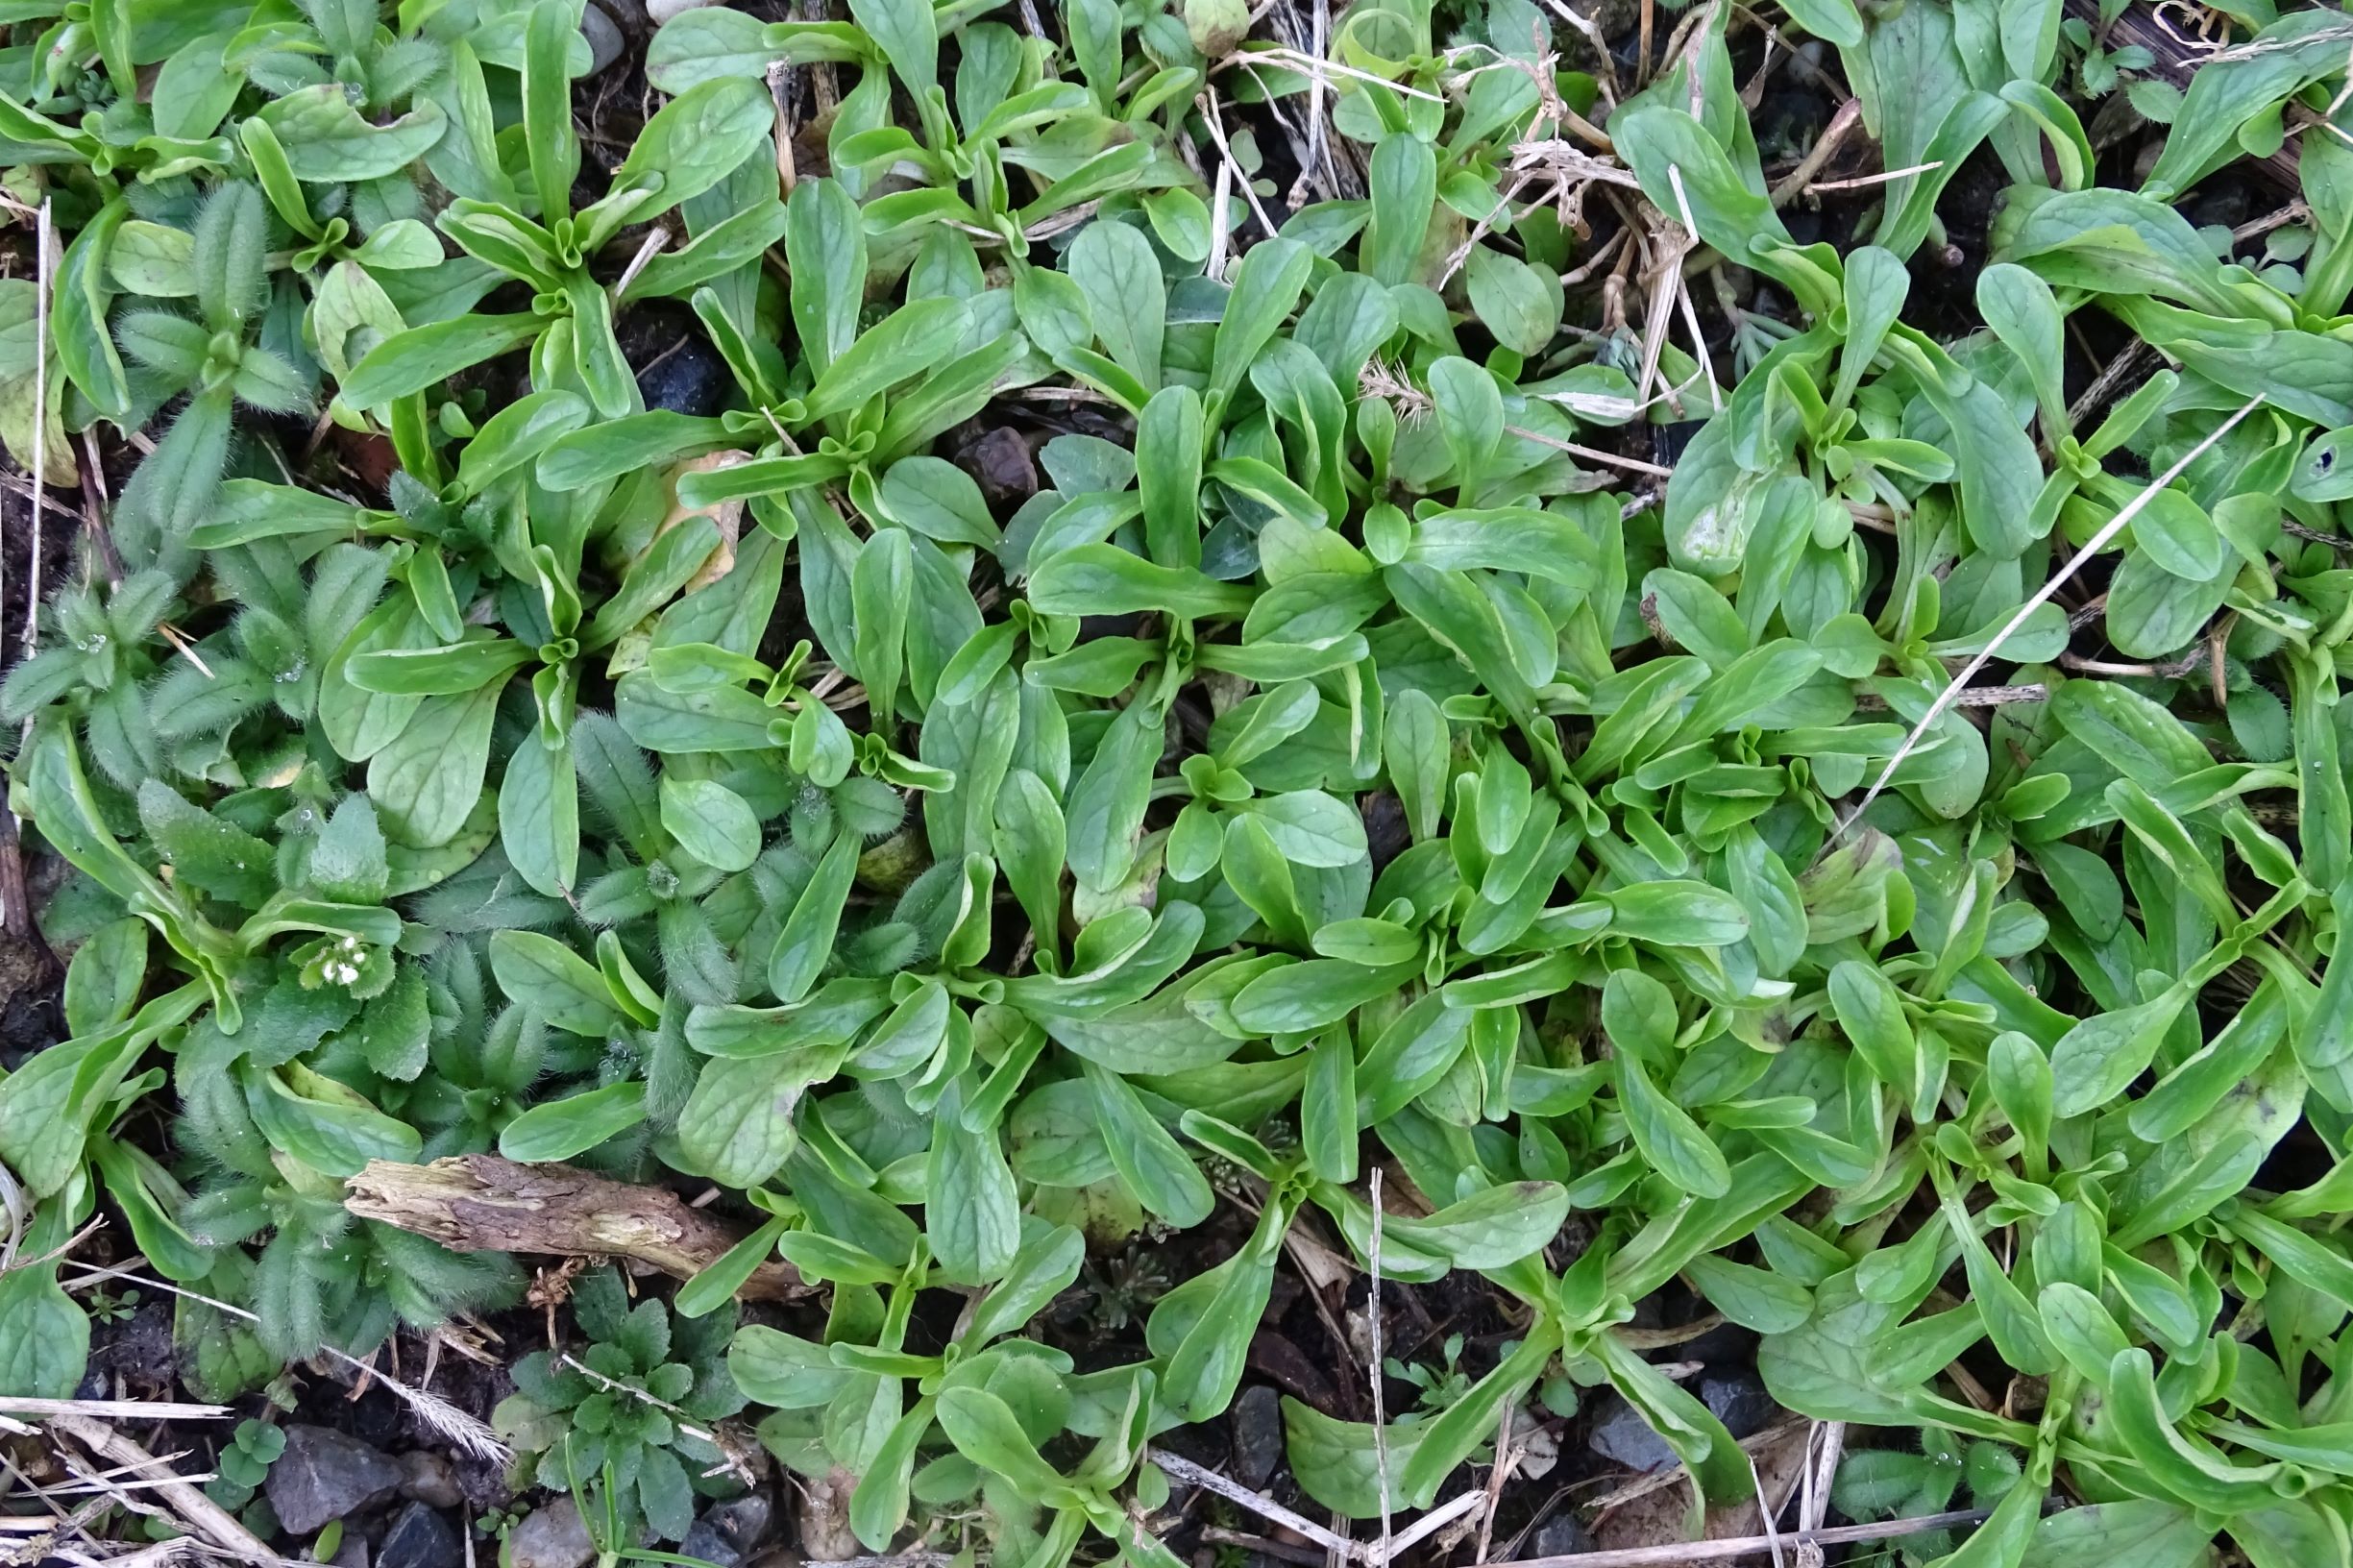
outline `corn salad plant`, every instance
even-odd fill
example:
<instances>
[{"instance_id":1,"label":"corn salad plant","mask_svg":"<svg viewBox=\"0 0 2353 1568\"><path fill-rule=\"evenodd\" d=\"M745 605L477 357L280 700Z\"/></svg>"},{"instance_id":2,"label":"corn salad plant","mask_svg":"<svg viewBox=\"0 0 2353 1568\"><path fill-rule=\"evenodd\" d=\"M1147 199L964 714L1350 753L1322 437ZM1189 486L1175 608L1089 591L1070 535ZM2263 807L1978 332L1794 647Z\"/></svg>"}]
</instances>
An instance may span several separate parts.
<instances>
[{"instance_id":1,"label":"corn salad plant","mask_svg":"<svg viewBox=\"0 0 2353 1568\"><path fill-rule=\"evenodd\" d=\"M574 1302L588 1349L535 1354L500 1418L538 1484L579 1491L622 1553L683 1537L718 1451L702 1429L748 1406L775 1460L835 1488L869 1552L947 1520L1002 1563L1170 1562L1153 1439L1228 1409L1295 1236L1407 1286L1477 1275L1507 1325L1385 1432L1286 1399L1289 1466L1310 1500L1355 1520L1434 1507L1470 1486L1504 1411L1575 1386L1614 1388L1688 1468L1693 1524L1753 1497L1750 1458L1633 1327L1670 1286L1761 1336L1760 1372L1788 1409L1851 1426L1838 1506L1866 1523L1973 1501L1989 1517L1903 1550L1962 1568L2063 1560L2353 1566L2353 814L2339 682L2353 661L2353 133L2342 13L2226 3L2203 63L2173 82L2052 0L1701 2L1630 74L1590 18L1521 0L1356 0L1306 43L1230 0L1066 0L1036 27L984 0L680 11L645 48L642 125L592 124L580 0L23 3L0 35L0 190L60 239L0 284L0 440L51 489L84 485L89 532L0 690L11 807L66 872L41 917L65 968L62 1038L0 1079L16 1266L0 1275L0 1392L72 1395L91 1339L60 1249L100 1211L174 1284L186 1385L227 1400L304 1359L518 1302L525 1268L351 1213L344 1185L373 1164L483 1153L722 1192L745 1237L662 1305L592 1274ZM1082 1370L1045 1326L1091 1252L1220 1222L1233 1250L1154 1296L1118 1359ZM1800 37L1812 75L1843 83L1884 174L1805 196L1760 154L1754 81ZM708 350L716 388L685 407L654 393L641 325ZM817 1305L736 1326L735 1291L780 1261ZM2283 212L2239 232L2208 220L2211 192L2272 177ZM982 485L972 432L1016 431L1036 482Z\"/></svg>"}]
</instances>

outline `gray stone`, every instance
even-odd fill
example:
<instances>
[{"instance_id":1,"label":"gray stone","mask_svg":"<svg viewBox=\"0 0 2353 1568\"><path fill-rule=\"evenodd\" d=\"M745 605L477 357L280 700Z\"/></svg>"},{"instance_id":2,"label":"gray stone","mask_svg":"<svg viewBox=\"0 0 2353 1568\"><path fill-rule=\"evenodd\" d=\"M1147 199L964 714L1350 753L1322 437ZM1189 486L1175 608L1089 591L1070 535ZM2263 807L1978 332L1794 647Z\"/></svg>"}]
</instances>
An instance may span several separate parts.
<instances>
[{"instance_id":1,"label":"gray stone","mask_svg":"<svg viewBox=\"0 0 2353 1568\"><path fill-rule=\"evenodd\" d=\"M589 42L592 52L591 76L603 71L616 61L624 51L625 41L619 26L597 5L587 5L583 10L580 31Z\"/></svg>"},{"instance_id":2,"label":"gray stone","mask_svg":"<svg viewBox=\"0 0 2353 1568\"><path fill-rule=\"evenodd\" d=\"M348 1531L329 1561L330 1568L371 1568L371 1552L367 1539L356 1531Z\"/></svg>"},{"instance_id":3,"label":"gray stone","mask_svg":"<svg viewBox=\"0 0 2353 1568\"><path fill-rule=\"evenodd\" d=\"M665 410L700 418L717 414L735 388L732 371L720 354L690 322L671 328L670 341L636 374L641 397L649 410Z\"/></svg>"},{"instance_id":4,"label":"gray stone","mask_svg":"<svg viewBox=\"0 0 2353 1568\"><path fill-rule=\"evenodd\" d=\"M507 1538L508 1559L512 1568L581 1568L596 1556L596 1549L572 1499L566 1496L535 1510L515 1527Z\"/></svg>"},{"instance_id":5,"label":"gray stone","mask_svg":"<svg viewBox=\"0 0 2353 1568\"><path fill-rule=\"evenodd\" d=\"M954 460L977 482L985 500L994 505L1016 505L1039 492L1040 478L1034 454L1018 431L1000 426L988 430L956 453Z\"/></svg>"},{"instance_id":6,"label":"gray stone","mask_svg":"<svg viewBox=\"0 0 2353 1568\"><path fill-rule=\"evenodd\" d=\"M658 26L686 12L713 3L713 0L647 0L646 8L650 20Z\"/></svg>"},{"instance_id":7,"label":"gray stone","mask_svg":"<svg viewBox=\"0 0 2353 1568\"><path fill-rule=\"evenodd\" d=\"M1572 1515L1559 1514L1549 1520L1538 1529L1524 1551L1528 1556L1540 1557L1576 1555L1595 1551L1594 1539L1583 1525Z\"/></svg>"},{"instance_id":8,"label":"gray stone","mask_svg":"<svg viewBox=\"0 0 2353 1568\"><path fill-rule=\"evenodd\" d=\"M1697 1389L1702 1402L1722 1421L1734 1439L1744 1439L1764 1429L1779 1416L1781 1410L1752 1370L1703 1373Z\"/></svg>"},{"instance_id":9,"label":"gray stone","mask_svg":"<svg viewBox=\"0 0 2353 1568\"><path fill-rule=\"evenodd\" d=\"M433 1508L452 1509L461 1507L466 1499L450 1461L438 1454L424 1449L405 1453L396 1457L404 1474L400 1492L404 1498L425 1504Z\"/></svg>"},{"instance_id":10,"label":"gray stone","mask_svg":"<svg viewBox=\"0 0 2353 1568\"><path fill-rule=\"evenodd\" d=\"M463 1545L456 1529L444 1514L424 1503L411 1501L395 1515L376 1552L375 1568L445 1568L463 1561Z\"/></svg>"},{"instance_id":11,"label":"gray stone","mask_svg":"<svg viewBox=\"0 0 2353 1568\"><path fill-rule=\"evenodd\" d=\"M1679 1462L1677 1456L1638 1411L1625 1402L1623 1398L1612 1394L1602 1407L1587 1440L1592 1450L1604 1458L1641 1473L1667 1469Z\"/></svg>"},{"instance_id":12,"label":"gray stone","mask_svg":"<svg viewBox=\"0 0 2353 1568\"><path fill-rule=\"evenodd\" d=\"M1711 1368L1731 1369L1752 1365L1759 1341L1756 1332L1728 1320L1677 1347L1675 1354L1679 1360L1700 1362Z\"/></svg>"},{"instance_id":13,"label":"gray stone","mask_svg":"<svg viewBox=\"0 0 2353 1568\"><path fill-rule=\"evenodd\" d=\"M1261 1384L1245 1389L1237 1401L1231 1417L1235 1474L1244 1485L1254 1489L1265 1486L1283 1458L1285 1449L1280 1397L1274 1388Z\"/></svg>"},{"instance_id":14,"label":"gray stone","mask_svg":"<svg viewBox=\"0 0 2353 1568\"><path fill-rule=\"evenodd\" d=\"M269 1469L265 1482L266 1495L283 1529L296 1535L308 1535L327 1524L390 1497L403 1485L404 1470L394 1459L360 1440L331 1429L303 1425L287 1426L285 1450Z\"/></svg>"},{"instance_id":15,"label":"gray stone","mask_svg":"<svg viewBox=\"0 0 2353 1568\"><path fill-rule=\"evenodd\" d=\"M760 1545L769 1532L772 1512L769 1500L755 1493L710 1506L701 1513L679 1547L679 1555L706 1560L720 1568L736 1568Z\"/></svg>"}]
</instances>

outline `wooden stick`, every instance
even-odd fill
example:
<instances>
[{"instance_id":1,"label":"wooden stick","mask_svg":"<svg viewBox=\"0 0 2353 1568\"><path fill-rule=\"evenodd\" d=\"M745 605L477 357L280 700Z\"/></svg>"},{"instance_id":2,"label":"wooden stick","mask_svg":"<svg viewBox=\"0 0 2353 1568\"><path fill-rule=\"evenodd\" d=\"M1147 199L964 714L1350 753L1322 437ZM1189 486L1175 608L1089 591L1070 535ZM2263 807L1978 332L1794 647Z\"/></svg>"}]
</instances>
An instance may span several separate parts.
<instances>
[{"instance_id":1,"label":"wooden stick","mask_svg":"<svg viewBox=\"0 0 2353 1568\"><path fill-rule=\"evenodd\" d=\"M1396 1546L1392 1531L1392 1508L1384 1390L1383 1306L1381 1298L1383 1228L1385 1210L1382 1193L1382 1169L1376 1163L1369 1173L1370 1237L1368 1253L1369 1289L1367 1308L1373 1432L1380 1509L1379 1561L1387 1562Z\"/></svg>"},{"instance_id":2,"label":"wooden stick","mask_svg":"<svg viewBox=\"0 0 2353 1568\"><path fill-rule=\"evenodd\" d=\"M1851 1525L1744 1537L1664 1544L1545 1556L1487 1565L1491 1568L1683 1568L1687 1564L1734 1558L1770 1550L1775 1540L1797 1544L1831 1545L1881 1540L1977 1524L1989 1517L1991 1509L1966 1509L1876 1524Z\"/></svg>"},{"instance_id":3,"label":"wooden stick","mask_svg":"<svg viewBox=\"0 0 2353 1568\"><path fill-rule=\"evenodd\" d=\"M68 1415L142 1420L197 1419L224 1419L235 1416L233 1408L217 1405L123 1400L61 1400L0 1395L0 1412L47 1418Z\"/></svg>"},{"instance_id":4,"label":"wooden stick","mask_svg":"<svg viewBox=\"0 0 2353 1568\"><path fill-rule=\"evenodd\" d=\"M35 368L36 395L34 408L31 528L25 617L22 638L23 656L30 658L36 650L42 573L44 487L46 478L48 411L46 405L47 380L46 365L49 331L49 303L51 288L52 210L49 199L44 196L36 219L37 269Z\"/></svg>"},{"instance_id":5,"label":"wooden stick","mask_svg":"<svg viewBox=\"0 0 2353 1568\"><path fill-rule=\"evenodd\" d=\"M1245 1507L1275 1524L1290 1530L1330 1552L1354 1559L1362 1552L1361 1543L1351 1541L1234 1481L1164 1450L1151 1448L1144 1457L1172 1479L1209 1490Z\"/></svg>"},{"instance_id":6,"label":"wooden stick","mask_svg":"<svg viewBox=\"0 0 2353 1568\"><path fill-rule=\"evenodd\" d=\"M1934 160L1878 173L1847 179L1813 183L1804 187L1804 193L1809 195L1869 187L1910 176L1933 171L1944 167L1942 160Z\"/></svg>"},{"instance_id":7,"label":"wooden stick","mask_svg":"<svg viewBox=\"0 0 2353 1568\"><path fill-rule=\"evenodd\" d=\"M181 1561L186 1556L198 1553L200 1548L185 1538L176 1538L154 1543L130 1554L107 1559L108 1568L161 1568L165 1564Z\"/></svg>"},{"instance_id":8,"label":"wooden stick","mask_svg":"<svg viewBox=\"0 0 2353 1568\"><path fill-rule=\"evenodd\" d=\"M170 1472L139 1444L86 1415L61 1414L49 1418L49 1424L87 1449L140 1473L157 1483L156 1490L195 1531L236 1559L267 1568L298 1568L269 1550L263 1542L198 1488Z\"/></svg>"},{"instance_id":9,"label":"wooden stick","mask_svg":"<svg viewBox=\"0 0 2353 1568\"><path fill-rule=\"evenodd\" d=\"M1259 1535L1211 1525L1202 1528L1199 1538L1210 1544L1238 1546L1283 1561L1300 1564L1304 1568L1322 1568L1327 1560L1327 1554Z\"/></svg>"},{"instance_id":10,"label":"wooden stick","mask_svg":"<svg viewBox=\"0 0 2353 1568\"><path fill-rule=\"evenodd\" d=\"M2012 703L2046 700L2049 695L2048 686L2039 683L1971 688L1956 697L1951 705L1956 708L1997 706ZM1890 706L1882 696L1869 692L1856 694L1856 709L1863 711L1888 711Z\"/></svg>"},{"instance_id":11,"label":"wooden stick","mask_svg":"<svg viewBox=\"0 0 2353 1568\"><path fill-rule=\"evenodd\" d=\"M1492 1525L1502 1490L1520 1457L1511 1447L1513 1401L1506 1400L1503 1405L1494 1444L1494 1460L1485 1489L1484 1507L1480 1518L1473 1560L1474 1568L1487 1560L1491 1545Z\"/></svg>"},{"instance_id":12,"label":"wooden stick","mask_svg":"<svg viewBox=\"0 0 2353 1568\"><path fill-rule=\"evenodd\" d=\"M1860 101L1850 97L1837 110L1800 162L1790 173L1773 186L1770 195L1771 205L1777 209L1787 206L1805 188L1837 153L1852 130L1861 122Z\"/></svg>"},{"instance_id":13,"label":"wooden stick","mask_svg":"<svg viewBox=\"0 0 2353 1568\"><path fill-rule=\"evenodd\" d=\"M1454 1521L1484 1506L1487 1495L1483 1487L1465 1492L1434 1509L1395 1535L1368 1557L1374 1568L1379 1568Z\"/></svg>"},{"instance_id":14,"label":"wooden stick","mask_svg":"<svg viewBox=\"0 0 2353 1568\"><path fill-rule=\"evenodd\" d=\"M691 1278L743 1239L731 1226L688 1205L665 1188L622 1183L563 1164L524 1164L487 1154L448 1157L421 1165L375 1160L347 1183L346 1208L355 1214L424 1236L461 1253L488 1250L574 1256L617 1255L633 1259L680 1279ZM809 1293L795 1268L772 1259L760 1264L737 1294L748 1300L797 1300Z\"/></svg>"}]
</instances>

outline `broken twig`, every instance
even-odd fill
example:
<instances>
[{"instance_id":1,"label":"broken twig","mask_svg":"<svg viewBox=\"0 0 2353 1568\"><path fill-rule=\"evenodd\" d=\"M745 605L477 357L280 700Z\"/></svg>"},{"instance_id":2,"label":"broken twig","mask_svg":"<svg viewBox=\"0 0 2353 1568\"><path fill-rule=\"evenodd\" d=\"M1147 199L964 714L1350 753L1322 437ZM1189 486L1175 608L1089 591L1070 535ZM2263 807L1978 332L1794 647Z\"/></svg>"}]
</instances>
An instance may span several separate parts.
<instances>
[{"instance_id":1,"label":"broken twig","mask_svg":"<svg viewBox=\"0 0 2353 1568\"><path fill-rule=\"evenodd\" d=\"M527 1165L486 1154L449 1157L420 1165L375 1160L347 1184L346 1208L355 1214L429 1237L452 1250L626 1257L683 1280L708 1266L743 1238L735 1230L663 1188L623 1183L562 1164ZM737 1293L749 1300L793 1300L808 1293L796 1269L772 1259L757 1267Z\"/></svg>"}]
</instances>

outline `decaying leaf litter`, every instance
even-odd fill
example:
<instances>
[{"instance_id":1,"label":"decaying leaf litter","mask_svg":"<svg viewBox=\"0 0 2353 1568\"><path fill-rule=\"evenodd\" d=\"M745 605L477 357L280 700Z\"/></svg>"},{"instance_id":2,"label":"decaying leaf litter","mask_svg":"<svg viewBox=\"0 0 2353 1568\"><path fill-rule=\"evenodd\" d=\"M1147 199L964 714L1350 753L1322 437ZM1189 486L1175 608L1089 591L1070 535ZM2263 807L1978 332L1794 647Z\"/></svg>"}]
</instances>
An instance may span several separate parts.
<instances>
[{"instance_id":1,"label":"decaying leaf litter","mask_svg":"<svg viewBox=\"0 0 2353 1568\"><path fill-rule=\"evenodd\" d=\"M2353 893L2336 678L2353 596L2337 463L2353 420L2351 27L2334 11L1820 0L1790 6L1081 4L612 12L553 1L29 5L0 53L9 767L0 1345L12 1541L161 1560L178 1531L226 1556L551 1561L808 1558L1565 1560L2347 1561L2346 1008L2330 956Z\"/></svg>"}]
</instances>

